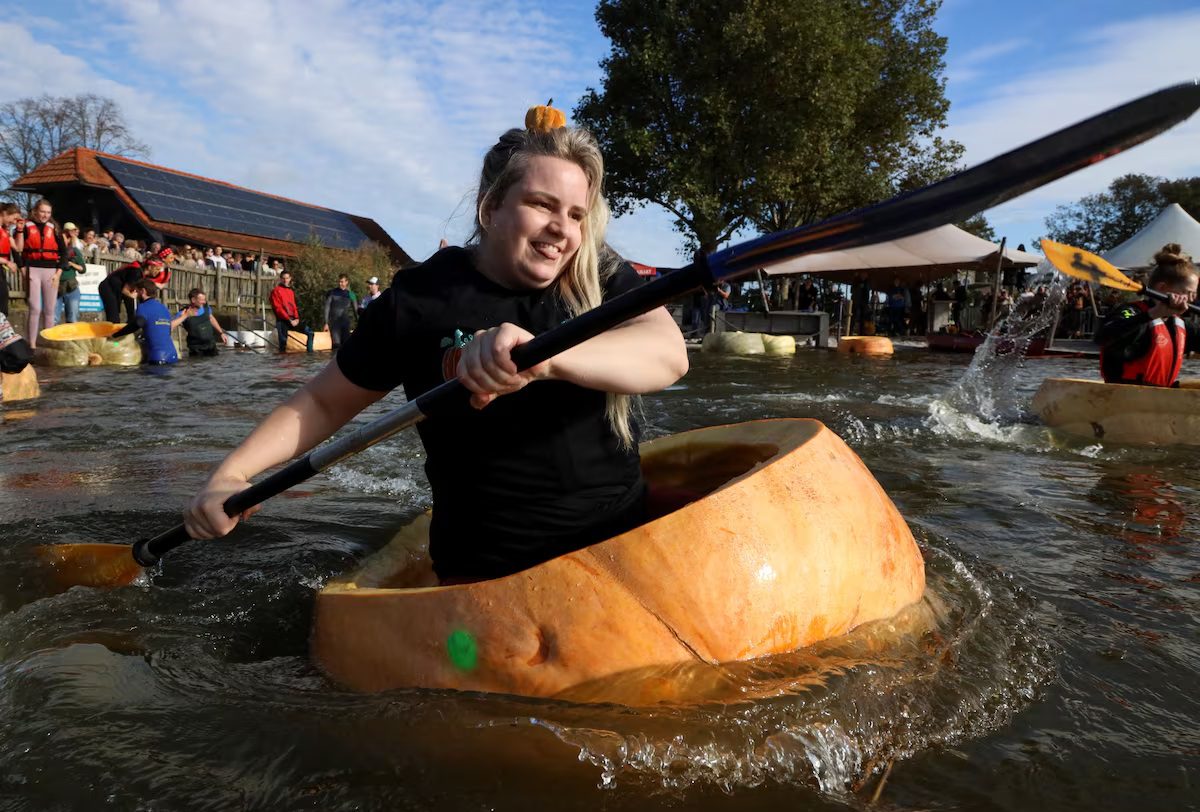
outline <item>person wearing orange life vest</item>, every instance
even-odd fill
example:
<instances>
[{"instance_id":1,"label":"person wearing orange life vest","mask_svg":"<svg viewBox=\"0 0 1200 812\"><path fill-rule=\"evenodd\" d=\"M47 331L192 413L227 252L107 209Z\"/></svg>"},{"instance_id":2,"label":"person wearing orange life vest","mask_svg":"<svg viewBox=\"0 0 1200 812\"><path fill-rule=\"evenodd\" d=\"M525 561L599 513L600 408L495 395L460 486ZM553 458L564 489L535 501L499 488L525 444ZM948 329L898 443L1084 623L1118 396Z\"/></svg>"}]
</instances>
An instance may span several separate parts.
<instances>
[{"instance_id":1,"label":"person wearing orange life vest","mask_svg":"<svg viewBox=\"0 0 1200 812\"><path fill-rule=\"evenodd\" d=\"M31 348L35 348L39 329L53 327L54 315L62 258L62 239L58 232L57 224L52 220L52 206L44 197L34 205L30 219L20 226L13 240L15 250L21 254L21 263L28 297L29 315L28 339Z\"/></svg>"},{"instance_id":2,"label":"person wearing orange life vest","mask_svg":"<svg viewBox=\"0 0 1200 812\"><path fill-rule=\"evenodd\" d=\"M1118 306L1110 313L1096 332L1094 340L1101 345L1101 371L1104 382L1165 387L1177 387L1185 353L1200 350L1200 325L1186 323L1181 317L1196 297L1199 271L1177 243L1165 246L1154 258L1156 265L1150 276L1148 288L1170 295L1170 301L1138 302Z\"/></svg>"}]
</instances>

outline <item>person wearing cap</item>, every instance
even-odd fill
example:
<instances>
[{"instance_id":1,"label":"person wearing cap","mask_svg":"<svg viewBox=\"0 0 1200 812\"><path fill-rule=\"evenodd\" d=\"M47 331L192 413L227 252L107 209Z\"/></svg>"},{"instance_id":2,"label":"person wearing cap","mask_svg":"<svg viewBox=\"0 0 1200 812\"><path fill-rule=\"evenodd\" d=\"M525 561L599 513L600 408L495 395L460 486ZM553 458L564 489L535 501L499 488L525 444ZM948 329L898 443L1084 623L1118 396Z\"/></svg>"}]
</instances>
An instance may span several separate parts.
<instances>
[{"instance_id":1,"label":"person wearing cap","mask_svg":"<svg viewBox=\"0 0 1200 812\"><path fill-rule=\"evenodd\" d=\"M372 276L367 280L368 288L368 293L360 302L358 306L358 310L360 314L364 311L369 304L382 296L378 277Z\"/></svg>"},{"instance_id":2,"label":"person wearing cap","mask_svg":"<svg viewBox=\"0 0 1200 812\"><path fill-rule=\"evenodd\" d=\"M78 237L78 227L72 222L68 222L62 227L63 238L61 274L59 278L56 311L56 323L74 323L79 321L81 295L77 275L85 271L85 261L82 244Z\"/></svg>"},{"instance_id":3,"label":"person wearing cap","mask_svg":"<svg viewBox=\"0 0 1200 812\"><path fill-rule=\"evenodd\" d=\"M152 280L160 291L165 289L171 277L171 270L168 265L174 258L173 248L168 247L160 250L147 260L143 277Z\"/></svg>"}]
</instances>

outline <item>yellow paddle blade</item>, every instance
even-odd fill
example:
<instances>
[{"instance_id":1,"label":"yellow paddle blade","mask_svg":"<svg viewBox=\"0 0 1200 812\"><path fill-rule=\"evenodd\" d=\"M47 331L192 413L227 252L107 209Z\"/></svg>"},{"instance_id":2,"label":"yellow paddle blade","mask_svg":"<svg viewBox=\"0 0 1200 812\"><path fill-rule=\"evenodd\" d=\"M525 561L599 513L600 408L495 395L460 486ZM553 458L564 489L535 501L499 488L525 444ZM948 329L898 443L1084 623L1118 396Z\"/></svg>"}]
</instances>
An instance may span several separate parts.
<instances>
[{"instance_id":1,"label":"yellow paddle blade","mask_svg":"<svg viewBox=\"0 0 1200 812\"><path fill-rule=\"evenodd\" d=\"M1041 245L1047 259L1057 270L1071 277L1103 286L1134 292L1143 291L1143 286L1128 277L1109 262L1090 252L1043 238Z\"/></svg>"},{"instance_id":2,"label":"yellow paddle blade","mask_svg":"<svg viewBox=\"0 0 1200 812\"><path fill-rule=\"evenodd\" d=\"M144 570L133 557L130 545L124 544L89 543L41 545L34 549L37 558L52 568L56 580L64 587L77 586L109 587L129 585L142 575Z\"/></svg>"}]
</instances>

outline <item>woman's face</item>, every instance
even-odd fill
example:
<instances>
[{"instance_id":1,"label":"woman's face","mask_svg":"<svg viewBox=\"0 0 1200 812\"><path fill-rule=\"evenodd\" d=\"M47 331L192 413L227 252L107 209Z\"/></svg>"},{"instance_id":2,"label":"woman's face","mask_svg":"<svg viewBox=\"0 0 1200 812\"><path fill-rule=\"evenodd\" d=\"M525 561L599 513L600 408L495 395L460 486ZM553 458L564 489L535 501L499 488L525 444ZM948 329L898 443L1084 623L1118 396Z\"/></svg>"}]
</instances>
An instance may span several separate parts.
<instances>
[{"instance_id":1,"label":"woman's face","mask_svg":"<svg viewBox=\"0 0 1200 812\"><path fill-rule=\"evenodd\" d=\"M552 157L537 157L530 160L523 178L510 188L499 205L484 214L484 236L481 259L484 272L496 282L512 289L540 289L549 286L570 263L582 240L582 223L587 213L588 183L582 168L572 162Z\"/></svg>"}]
</instances>

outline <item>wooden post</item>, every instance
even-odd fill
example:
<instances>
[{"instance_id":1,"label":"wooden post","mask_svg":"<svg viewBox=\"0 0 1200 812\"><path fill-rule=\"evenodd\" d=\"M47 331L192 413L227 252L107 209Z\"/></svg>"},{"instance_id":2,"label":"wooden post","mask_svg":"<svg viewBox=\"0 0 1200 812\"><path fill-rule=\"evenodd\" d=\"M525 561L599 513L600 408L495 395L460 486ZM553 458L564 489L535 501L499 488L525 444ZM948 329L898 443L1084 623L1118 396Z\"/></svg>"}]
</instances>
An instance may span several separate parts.
<instances>
[{"instance_id":1,"label":"wooden post","mask_svg":"<svg viewBox=\"0 0 1200 812\"><path fill-rule=\"evenodd\" d=\"M761 269L756 271L760 294L760 295L764 308L764 312L769 314L771 311L769 300L767 295L763 273Z\"/></svg>"},{"instance_id":2,"label":"wooden post","mask_svg":"<svg viewBox=\"0 0 1200 812\"><path fill-rule=\"evenodd\" d=\"M994 326L997 312L998 298L1001 287L1003 263L1007 237L1003 237L998 254L998 259L995 274L993 293L987 331L989 334Z\"/></svg>"}]
</instances>

